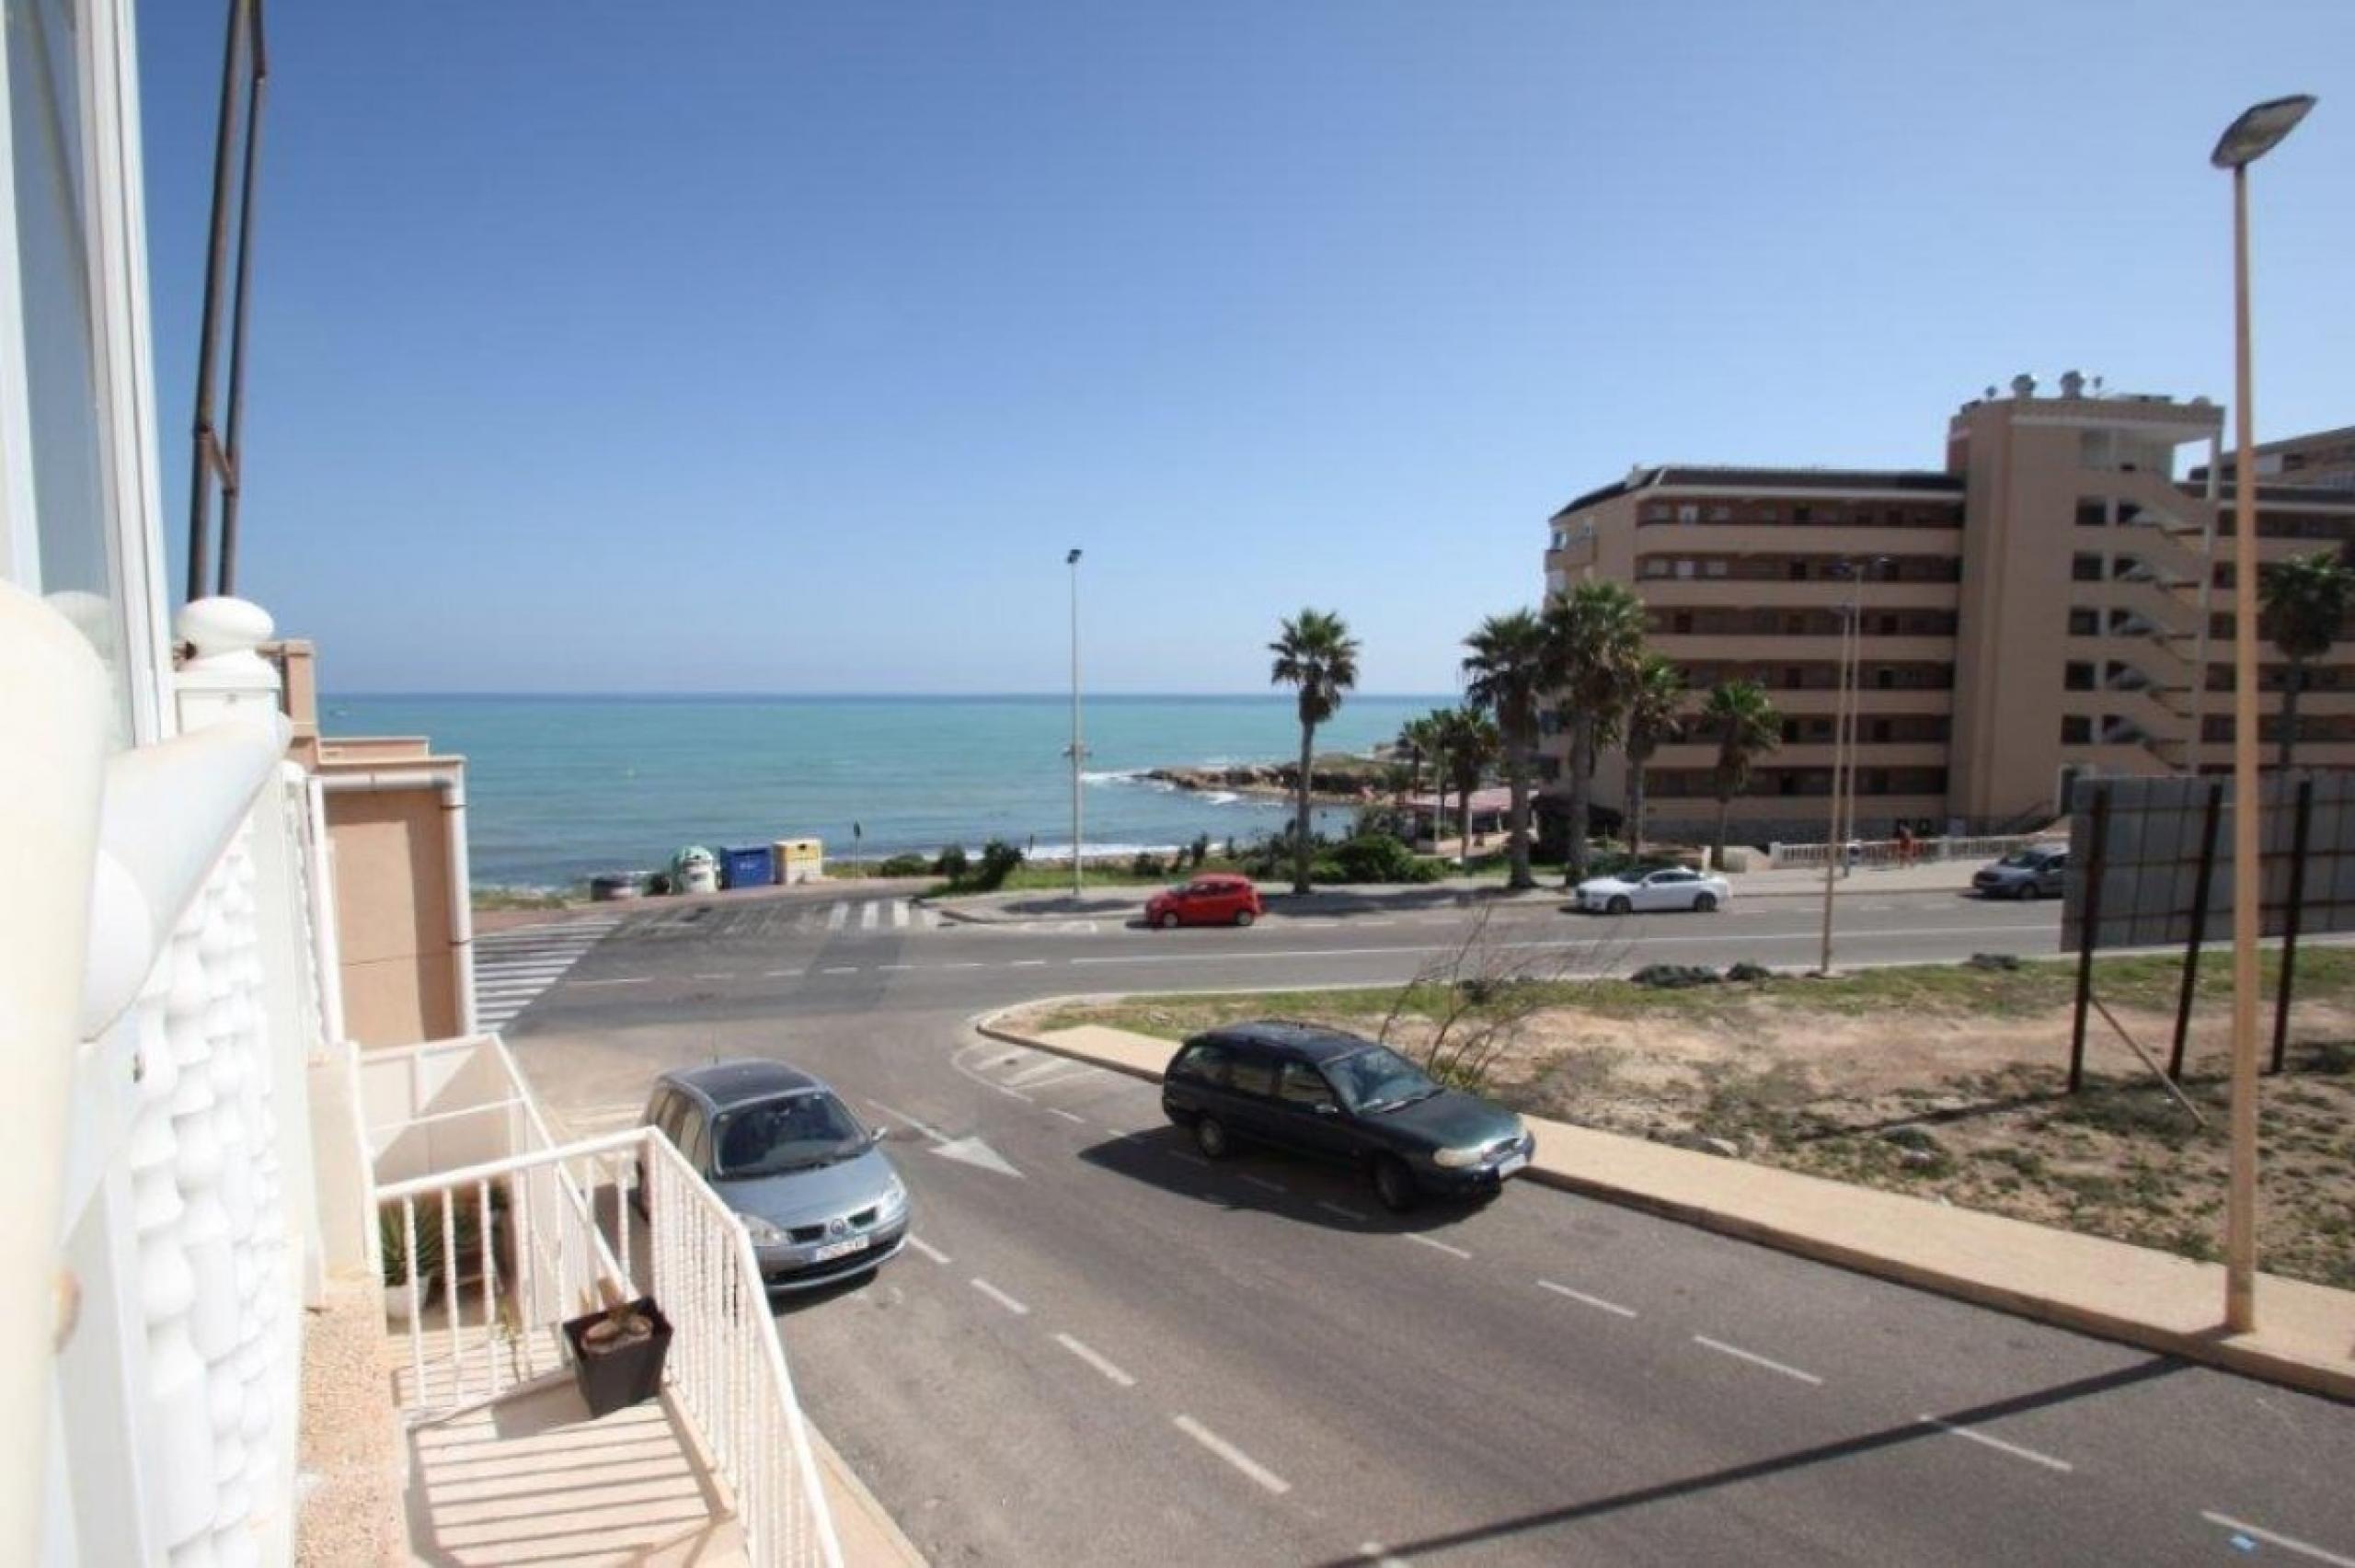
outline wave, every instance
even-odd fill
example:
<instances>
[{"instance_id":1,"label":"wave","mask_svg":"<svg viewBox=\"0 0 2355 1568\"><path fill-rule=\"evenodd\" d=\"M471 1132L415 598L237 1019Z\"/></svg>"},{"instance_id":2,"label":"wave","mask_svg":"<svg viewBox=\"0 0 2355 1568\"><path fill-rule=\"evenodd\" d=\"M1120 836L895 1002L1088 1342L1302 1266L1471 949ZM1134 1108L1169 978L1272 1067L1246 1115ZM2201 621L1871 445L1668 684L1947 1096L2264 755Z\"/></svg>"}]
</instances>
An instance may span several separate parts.
<instances>
[{"instance_id":1,"label":"wave","mask_svg":"<svg viewBox=\"0 0 2355 1568\"><path fill-rule=\"evenodd\" d=\"M1083 771L1080 775L1083 782L1090 784L1120 784L1139 782L1143 777L1143 770L1132 769L1107 771Z\"/></svg>"}]
</instances>

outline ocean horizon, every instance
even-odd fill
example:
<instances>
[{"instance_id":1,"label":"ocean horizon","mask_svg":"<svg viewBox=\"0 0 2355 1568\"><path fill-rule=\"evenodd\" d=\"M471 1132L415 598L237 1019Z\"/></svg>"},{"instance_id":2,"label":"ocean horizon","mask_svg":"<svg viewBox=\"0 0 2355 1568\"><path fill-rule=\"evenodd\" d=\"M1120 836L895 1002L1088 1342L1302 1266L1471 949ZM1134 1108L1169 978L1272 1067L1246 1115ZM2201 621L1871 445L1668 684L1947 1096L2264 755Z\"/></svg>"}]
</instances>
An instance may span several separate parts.
<instances>
[{"instance_id":1,"label":"ocean horizon","mask_svg":"<svg viewBox=\"0 0 2355 1568\"><path fill-rule=\"evenodd\" d=\"M413 735L467 760L471 868L476 886L562 889L603 873L659 869L681 848L762 846L782 837L820 837L829 860L923 853L1003 838L1042 859L1067 856L1070 843L1069 693L349 692L321 696L322 731L334 736ZM1084 698L1083 843L1088 855L1168 850L1202 835L1245 842L1281 828L1287 806L1224 791L1184 791L1141 776L1150 768L1277 762L1298 756L1294 699L1272 693L1109 693ZM1395 738L1403 722L1455 696L1352 693L1317 734L1318 752L1362 753ZM1320 811L1320 828L1345 827L1348 811Z\"/></svg>"}]
</instances>

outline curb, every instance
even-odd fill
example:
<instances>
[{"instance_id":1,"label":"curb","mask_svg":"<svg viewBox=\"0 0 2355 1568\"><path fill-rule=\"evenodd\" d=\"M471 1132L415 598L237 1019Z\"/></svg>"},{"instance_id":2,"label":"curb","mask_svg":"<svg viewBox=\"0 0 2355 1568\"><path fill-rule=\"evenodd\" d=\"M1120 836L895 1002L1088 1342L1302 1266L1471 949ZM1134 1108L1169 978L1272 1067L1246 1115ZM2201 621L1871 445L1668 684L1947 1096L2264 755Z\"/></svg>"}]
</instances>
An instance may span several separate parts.
<instances>
[{"instance_id":1,"label":"curb","mask_svg":"<svg viewBox=\"0 0 2355 1568\"><path fill-rule=\"evenodd\" d=\"M879 1539L857 1543L871 1550L858 1551L845 1543L843 1568L928 1568L928 1561L805 1413L801 1423L823 1484L830 1482L859 1513L864 1529L856 1533ZM844 1530L839 1506L834 1518L836 1539L854 1532Z\"/></svg>"},{"instance_id":2,"label":"curb","mask_svg":"<svg viewBox=\"0 0 2355 1568\"><path fill-rule=\"evenodd\" d=\"M2225 1339L2221 1328L2189 1332L2099 1311L1951 1272L1890 1259L1801 1231L1655 1195L1642 1189L1545 1169L1533 1162L1522 1177L1541 1185L1650 1214L1878 1278L2097 1337L2144 1348L2300 1391L2355 1404L2355 1371L2320 1366ZM1066 1048L1000 1025L997 1020L1019 1009L1099 1000L1125 993L1082 993L1038 999L995 1009L971 1021L984 1036L1158 1083L1162 1073Z\"/></svg>"}]
</instances>

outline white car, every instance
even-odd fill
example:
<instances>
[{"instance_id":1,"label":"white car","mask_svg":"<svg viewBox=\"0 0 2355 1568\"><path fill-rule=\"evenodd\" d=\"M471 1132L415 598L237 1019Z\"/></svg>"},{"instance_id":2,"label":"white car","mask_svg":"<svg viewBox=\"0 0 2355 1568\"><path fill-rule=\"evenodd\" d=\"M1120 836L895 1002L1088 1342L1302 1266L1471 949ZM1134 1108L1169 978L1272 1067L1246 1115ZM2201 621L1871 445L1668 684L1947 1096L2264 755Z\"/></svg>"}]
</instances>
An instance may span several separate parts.
<instances>
[{"instance_id":1,"label":"white car","mask_svg":"<svg viewBox=\"0 0 2355 1568\"><path fill-rule=\"evenodd\" d=\"M1622 914L1637 911L1669 910L1715 911L1732 896L1728 880L1677 866L1619 876L1603 876L1580 883L1575 893L1576 906L1580 911Z\"/></svg>"}]
</instances>

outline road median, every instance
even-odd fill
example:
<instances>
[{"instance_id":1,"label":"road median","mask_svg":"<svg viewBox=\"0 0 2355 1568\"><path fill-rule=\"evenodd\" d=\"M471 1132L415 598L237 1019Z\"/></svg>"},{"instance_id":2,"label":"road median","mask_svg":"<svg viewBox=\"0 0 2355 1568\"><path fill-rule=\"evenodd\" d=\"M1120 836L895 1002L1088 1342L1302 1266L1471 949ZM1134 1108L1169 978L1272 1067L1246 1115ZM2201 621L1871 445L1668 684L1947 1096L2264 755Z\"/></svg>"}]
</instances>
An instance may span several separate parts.
<instances>
[{"instance_id":1,"label":"road median","mask_svg":"<svg viewBox=\"0 0 2355 1568\"><path fill-rule=\"evenodd\" d=\"M2234 1335L2223 1328L2224 1269L2159 1251L1921 1198L1525 1115L1538 1145L1527 1175L1544 1185L1657 1214L1794 1253L2054 1324L2355 1402L2355 1293L2269 1275L2258 1276L2257 1332ZM985 1036L1157 1082L1172 1049L1166 1039L1097 1024L1040 1031L1009 1020L1104 997L1039 1000L983 1015L974 1024Z\"/></svg>"}]
</instances>

